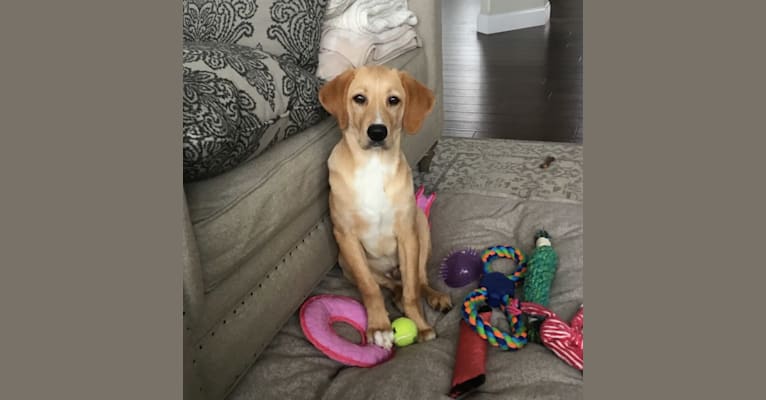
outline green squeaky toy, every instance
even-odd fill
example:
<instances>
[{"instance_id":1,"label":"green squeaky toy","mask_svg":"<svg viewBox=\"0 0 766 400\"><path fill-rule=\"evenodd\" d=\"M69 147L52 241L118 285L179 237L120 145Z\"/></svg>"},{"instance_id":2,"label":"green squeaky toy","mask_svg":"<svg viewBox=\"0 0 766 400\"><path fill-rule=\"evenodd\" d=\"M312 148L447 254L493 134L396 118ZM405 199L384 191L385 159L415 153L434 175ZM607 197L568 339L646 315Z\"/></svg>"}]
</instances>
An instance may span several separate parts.
<instances>
[{"instance_id":1,"label":"green squeaky toy","mask_svg":"<svg viewBox=\"0 0 766 400\"><path fill-rule=\"evenodd\" d=\"M556 273L558 261L558 256L553 249L551 243L550 236L546 231L542 230L535 235L536 247L528 262L528 269L524 284L524 298L526 302L532 302L548 308L550 290ZM528 325L529 340L534 342L539 343L539 326L542 321L529 316Z\"/></svg>"}]
</instances>

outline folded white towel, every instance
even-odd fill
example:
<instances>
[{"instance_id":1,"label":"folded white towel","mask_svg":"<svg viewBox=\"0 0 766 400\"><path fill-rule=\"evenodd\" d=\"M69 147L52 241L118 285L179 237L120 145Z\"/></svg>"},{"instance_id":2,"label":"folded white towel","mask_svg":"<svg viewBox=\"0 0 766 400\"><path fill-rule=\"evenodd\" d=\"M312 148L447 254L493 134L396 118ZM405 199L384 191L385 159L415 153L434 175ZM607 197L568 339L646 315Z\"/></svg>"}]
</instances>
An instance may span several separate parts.
<instances>
[{"instance_id":1,"label":"folded white towel","mask_svg":"<svg viewBox=\"0 0 766 400\"><path fill-rule=\"evenodd\" d=\"M411 50L422 46L421 40L412 27L407 26L405 32L395 40L385 42L375 43L366 62L370 62L376 64L383 64Z\"/></svg>"},{"instance_id":2,"label":"folded white towel","mask_svg":"<svg viewBox=\"0 0 766 400\"><path fill-rule=\"evenodd\" d=\"M324 19L331 19L336 17L344 12L355 0L330 0L326 6L325 15Z\"/></svg>"},{"instance_id":3,"label":"folded white towel","mask_svg":"<svg viewBox=\"0 0 766 400\"><path fill-rule=\"evenodd\" d=\"M332 10L334 16L326 19L324 25L327 28L336 28L347 29L362 33L380 33L393 28L399 27L403 25L413 25L417 24L417 18L413 12L408 9L407 0L355 0L349 6L342 0L337 0L336 8ZM346 6L345 10L339 15L335 15L341 6Z\"/></svg>"},{"instance_id":4,"label":"folded white towel","mask_svg":"<svg viewBox=\"0 0 766 400\"><path fill-rule=\"evenodd\" d=\"M407 0L330 0L325 16L319 54L319 63L316 75L324 79L331 79L347 69L369 64L383 64L409 51L422 45L420 39L413 28L417 23L417 17L408 8Z\"/></svg>"},{"instance_id":5,"label":"folded white towel","mask_svg":"<svg viewBox=\"0 0 766 400\"><path fill-rule=\"evenodd\" d=\"M421 46L422 44L414 29L407 24L378 34L359 33L345 29L330 28L325 31L321 39L319 57L319 65L316 75L324 79L331 79L347 69L368 64L383 64L411 50Z\"/></svg>"}]
</instances>

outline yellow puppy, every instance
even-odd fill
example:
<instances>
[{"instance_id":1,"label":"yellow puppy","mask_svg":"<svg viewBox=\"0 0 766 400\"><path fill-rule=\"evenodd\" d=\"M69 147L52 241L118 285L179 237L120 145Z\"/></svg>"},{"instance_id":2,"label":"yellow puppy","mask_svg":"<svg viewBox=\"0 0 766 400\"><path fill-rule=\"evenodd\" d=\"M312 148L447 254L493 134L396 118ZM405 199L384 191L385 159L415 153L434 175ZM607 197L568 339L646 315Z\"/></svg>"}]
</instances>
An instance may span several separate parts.
<instances>
[{"instance_id":1,"label":"yellow puppy","mask_svg":"<svg viewBox=\"0 0 766 400\"><path fill-rule=\"evenodd\" d=\"M431 250L430 231L425 214L416 206L411 171L400 146L403 130L414 135L434 106L434 93L407 73L380 66L368 66L346 71L324 86L319 93L321 104L337 119L343 137L335 147L328 161L330 186L330 207L334 233L340 251L339 262L347 278L356 284L362 296L368 318L368 342L387 348L392 347L393 335L380 286L393 290L398 307L419 327L418 341L426 341L436 337L434 330L423 317L420 297L424 296L431 307L443 311L451 307L450 297L430 287L425 267Z\"/></svg>"}]
</instances>

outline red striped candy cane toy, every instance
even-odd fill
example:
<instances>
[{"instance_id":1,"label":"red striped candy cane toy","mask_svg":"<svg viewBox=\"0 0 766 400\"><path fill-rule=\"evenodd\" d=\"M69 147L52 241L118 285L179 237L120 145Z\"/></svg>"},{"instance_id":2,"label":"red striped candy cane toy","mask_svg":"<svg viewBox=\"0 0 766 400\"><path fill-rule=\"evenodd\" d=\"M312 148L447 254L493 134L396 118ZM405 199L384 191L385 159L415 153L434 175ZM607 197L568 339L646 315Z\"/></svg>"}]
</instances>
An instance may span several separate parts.
<instances>
[{"instance_id":1,"label":"red striped candy cane toy","mask_svg":"<svg viewBox=\"0 0 766 400\"><path fill-rule=\"evenodd\" d=\"M521 302L521 311L532 316L542 317L546 320L540 325L540 337L544 345L555 353L560 358L570 365L582 371L584 366L583 359L583 306L580 307L569 324L559 319L557 315L546 308L535 303L527 302Z\"/></svg>"}]
</instances>

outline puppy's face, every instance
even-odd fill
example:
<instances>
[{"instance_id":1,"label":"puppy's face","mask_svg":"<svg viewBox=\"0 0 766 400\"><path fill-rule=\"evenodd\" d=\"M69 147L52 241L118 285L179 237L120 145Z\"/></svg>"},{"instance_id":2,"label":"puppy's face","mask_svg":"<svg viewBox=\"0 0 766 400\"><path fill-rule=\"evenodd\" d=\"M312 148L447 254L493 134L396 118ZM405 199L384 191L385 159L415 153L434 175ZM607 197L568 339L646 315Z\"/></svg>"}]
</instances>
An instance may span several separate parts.
<instances>
[{"instance_id":1,"label":"puppy's face","mask_svg":"<svg viewBox=\"0 0 766 400\"><path fill-rule=\"evenodd\" d=\"M368 66L346 71L328 83L320 90L319 97L323 107L336 118L342 131L348 135L364 150L387 150L399 144L402 130L414 135L421 127L423 121L434 105L434 95L429 89L404 72L380 66Z\"/></svg>"}]
</instances>

